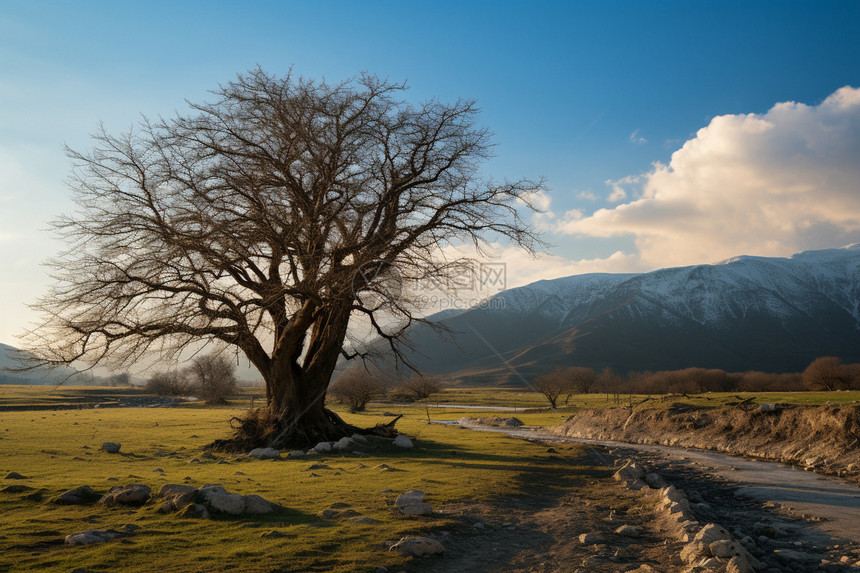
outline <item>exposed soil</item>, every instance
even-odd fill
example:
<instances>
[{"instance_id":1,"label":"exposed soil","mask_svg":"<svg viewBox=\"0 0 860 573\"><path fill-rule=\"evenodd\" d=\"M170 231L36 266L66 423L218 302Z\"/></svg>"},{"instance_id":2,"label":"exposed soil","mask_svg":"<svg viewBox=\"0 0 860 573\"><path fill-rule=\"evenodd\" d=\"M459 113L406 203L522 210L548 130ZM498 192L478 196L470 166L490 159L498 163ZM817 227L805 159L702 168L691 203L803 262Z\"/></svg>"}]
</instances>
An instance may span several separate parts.
<instances>
[{"instance_id":1,"label":"exposed soil","mask_svg":"<svg viewBox=\"0 0 860 573\"><path fill-rule=\"evenodd\" d=\"M704 449L783 462L821 473L838 476L854 483L860 483L860 406L793 406L773 404L712 408L697 407L686 404L674 404L668 408L657 408L588 410L577 413L562 425L544 429L549 433L562 436Z\"/></svg>"},{"instance_id":2,"label":"exposed soil","mask_svg":"<svg viewBox=\"0 0 860 573\"><path fill-rule=\"evenodd\" d=\"M778 505L736 495L737 487L702 468L656 454L620 448L590 447L586 459L566 455L568 444L547 442L549 458L555 465L562 459L572 467L594 465L594 477L576 480L560 471L552 475L539 474L523 495L503 497L490 502L459 501L436 509L437 515L452 520L457 524L436 537L446 546L445 556L414 560L401 570L418 573L437 572L513 572L518 573L581 572L675 572L697 571L679 558L684 544L662 512L656 506L651 495L630 489L610 477L623 459L634 459L689 494L699 523L716 523L726 528L762 563L758 571L799 573L808 571L837 572L860 571L860 544L834 538L813 528L818 520L812 516L797 514ZM615 533L621 525L632 525L640 531L635 538ZM594 535L594 543L581 543L580 534ZM797 554L799 560L785 560L785 555Z\"/></svg>"}]
</instances>

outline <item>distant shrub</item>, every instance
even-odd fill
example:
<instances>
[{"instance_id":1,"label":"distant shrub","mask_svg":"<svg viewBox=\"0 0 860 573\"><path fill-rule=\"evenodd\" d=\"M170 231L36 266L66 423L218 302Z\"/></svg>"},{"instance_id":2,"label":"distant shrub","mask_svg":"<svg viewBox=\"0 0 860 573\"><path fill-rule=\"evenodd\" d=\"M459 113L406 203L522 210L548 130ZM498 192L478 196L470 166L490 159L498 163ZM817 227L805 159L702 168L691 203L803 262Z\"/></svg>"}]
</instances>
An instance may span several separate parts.
<instances>
[{"instance_id":1,"label":"distant shrub","mask_svg":"<svg viewBox=\"0 0 860 573\"><path fill-rule=\"evenodd\" d=\"M166 371L162 372L157 372L148 379L144 387L145 391L149 393L161 396L179 396L188 394L189 386L181 373L176 371Z\"/></svg>"},{"instance_id":2,"label":"distant shrub","mask_svg":"<svg viewBox=\"0 0 860 573\"><path fill-rule=\"evenodd\" d=\"M385 386L382 381L365 370L360 368L354 368L343 373L330 384L328 394L340 403L348 405L351 412L364 411L367 404L371 399L385 395Z\"/></svg>"},{"instance_id":3,"label":"distant shrub","mask_svg":"<svg viewBox=\"0 0 860 573\"><path fill-rule=\"evenodd\" d=\"M235 366L227 357L222 354L213 353L195 358L186 370L187 375L194 393L201 398L209 405L225 404L228 397L234 393L236 389Z\"/></svg>"}]
</instances>

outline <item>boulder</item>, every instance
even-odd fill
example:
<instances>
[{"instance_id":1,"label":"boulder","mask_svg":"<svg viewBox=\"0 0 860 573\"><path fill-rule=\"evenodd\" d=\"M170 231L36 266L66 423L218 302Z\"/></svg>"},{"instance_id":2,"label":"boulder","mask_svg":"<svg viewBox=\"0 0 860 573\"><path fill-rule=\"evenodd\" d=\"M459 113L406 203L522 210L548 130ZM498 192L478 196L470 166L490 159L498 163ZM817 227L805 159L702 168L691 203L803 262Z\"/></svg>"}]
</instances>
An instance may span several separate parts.
<instances>
[{"instance_id":1,"label":"boulder","mask_svg":"<svg viewBox=\"0 0 860 573\"><path fill-rule=\"evenodd\" d=\"M586 545L592 545L598 542L598 538L593 534L589 533L585 533L579 535L578 539L581 544Z\"/></svg>"},{"instance_id":2,"label":"boulder","mask_svg":"<svg viewBox=\"0 0 860 573\"><path fill-rule=\"evenodd\" d=\"M322 454L331 452L333 448L333 442L318 442L312 449L317 453Z\"/></svg>"},{"instance_id":3,"label":"boulder","mask_svg":"<svg viewBox=\"0 0 860 573\"><path fill-rule=\"evenodd\" d=\"M94 503L102 496L95 492L87 485L83 485L65 492L52 500L52 503L63 505L84 505Z\"/></svg>"},{"instance_id":4,"label":"boulder","mask_svg":"<svg viewBox=\"0 0 860 573\"><path fill-rule=\"evenodd\" d=\"M205 505L197 503L187 505L179 512L178 517L194 519L210 519L210 514Z\"/></svg>"},{"instance_id":5,"label":"boulder","mask_svg":"<svg viewBox=\"0 0 860 573\"><path fill-rule=\"evenodd\" d=\"M333 450L341 452L347 451L353 448L357 444L352 438L348 437L344 437L339 440L333 444Z\"/></svg>"},{"instance_id":6,"label":"boulder","mask_svg":"<svg viewBox=\"0 0 860 573\"><path fill-rule=\"evenodd\" d=\"M197 488L189 485L181 484L165 484L161 489L158 496L162 498L171 498L177 495L196 491Z\"/></svg>"},{"instance_id":7,"label":"boulder","mask_svg":"<svg viewBox=\"0 0 860 573\"><path fill-rule=\"evenodd\" d=\"M731 541L731 537L728 531L721 526L711 523L703 527L695 536L692 541L685 545L681 552L681 559L690 564L694 563L703 557L711 557L710 548L713 543L720 541Z\"/></svg>"},{"instance_id":8,"label":"boulder","mask_svg":"<svg viewBox=\"0 0 860 573\"><path fill-rule=\"evenodd\" d=\"M279 505L273 503L265 499L258 495L251 494L242 496L244 501L244 513L249 515L254 514L262 514L271 513L281 509Z\"/></svg>"},{"instance_id":9,"label":"boulder","mask_svg":"<svg viewBox=\"0 0 860 573\"><path fill-rule=\"evenodd\" d=\"M413 443L406 435L400 434L394 439L393 444L394 446L407 449L414 447Z\"/></svg>"},{"instance_id":10,"label":"boulder","mask_svg":"<svg viewBox=\"0 0 860 573\"><path fill-rule=\"evenodd\" d=\"M121 534L114 530L86 530L67 535L64 540L65 544L79 545L83 545L107 542L120 536Z\"/></svg>"},{"instance_id":11,"label":"boulder","mask_svg":"<svg viewBox=\"0 0 860 573\"><path fill-rule=\"evenodd\" d=\"M395 500L395 505L399 507L416 503L421 503L424 499L426 494L424 492L417 490L413 490L402 494Z\"/></svg>"},{"instance_id":12,"label":"boulder","mask_svg":"<svg viewBox=\"0 0 860 573\"><path fill-rule=\"evenodd\" d=\"M662 489L667 487L668 485L664 479L659 474L651 472L652 473L646 473L644 478L649 487L656 489Z\"/></svg>"},{"instance_id":13,"label":"boulder","mask_svg":"<svg viewBox=\"0 0 860 573\"><path fill-rule=\"evenodd\" d=\"M418 557L443 554L445 550L444 546L439 542L434 539L427 537L419 537L407 537L403 538L389 548L389 551L396 551L407 556Z\"/></svg>"},{"instance_id":14,"label":"boulder","mask_svg":"<svg viewBox=\"0 0 860 573\"><path fill-rule=\"evenodd\" d=\"M116 486L111 488L98 502L109 506L116 505L139 506L144 504L150 499L152 494L151 490L148 486L140 484L133 484L125 486Z\"/></svg>"},{"instance_id":15,"label":"boulder","mask_svg":"<svg viewBox=\"0 0 860 573\"><path fill-rule=\"evenodd\" d=\"M267 448L258 448L251 450L248 454L248 456L258 459L280 459L280 451L273 448Z\"/></svg>"},{"instance_id":16,"label":"boulder","mask_svg":"<svg viewBox=\"0 0 860 573\"><path fill-rule=\"evenodd\" d=\"M227 492L221 485L206 485L198 489L198 493L202 498L207 508L215 512L230 515L242 515L245 511L245 502L242 495Z\"/></svg>"},{"instance_id":17,"label":"boulder","mask_svg":"<svg viewBox=\"0 0 860 573\"><path fill-rule=\"evenodd\" d=\"M113 442L106 442L102 444L101 449L102 450L108 453L114 454L115 453L119 453L122 444Z\"/></svg>"},{"instance_id":18,"label":"boulder","mask_svg":"<svg viewBox=\"0 0 860 573\"><path fill-rule=\"evenodd\" d=\"M291 458L302 457L306 455L305 451L301 450L291 450L287 455L288 458Z\"/></svg>"}]
</instances>

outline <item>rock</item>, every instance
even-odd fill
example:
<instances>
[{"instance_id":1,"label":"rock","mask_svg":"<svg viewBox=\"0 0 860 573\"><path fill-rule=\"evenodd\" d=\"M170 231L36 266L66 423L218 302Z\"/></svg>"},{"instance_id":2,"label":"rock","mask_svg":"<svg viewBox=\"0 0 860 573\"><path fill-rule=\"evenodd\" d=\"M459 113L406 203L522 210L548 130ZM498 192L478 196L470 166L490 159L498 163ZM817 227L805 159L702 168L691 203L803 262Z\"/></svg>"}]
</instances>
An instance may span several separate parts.
<instances>
[{"instance_id":1,"label":"rock","mask_svg":"<svg viewBox=\"0 0 860 573\"><path fill-rule=\"evenodd\" d=\"M280 459L280 452L273 448L257 448L252 450L248 454L248 456L258 459Z\"/></svg>"},{"instance_id":2,"label":"rock","mask_svg":"<svg viewBox=\"0 0 860 573\"><path fill-rule=\"evenodd\" d=\"M218 459L216 456L209 452L204 452L201 456L201 458L212 460L216 460Z\"/></svg>"},{"instance_id":3,"label":"rock","mask_svg":"<svg viewBox=\"0 0 860 573\"><path fill-rule=\"evenodd\" d=\"M260 534L260 538L265 538L272 539L283 538L287 536L283 533L276 530L271 530L271 531Z\"/></svg>"},{"instance_id":4,"label":"rock","mask_svg":"<svg viewBox=\"0 0 860 573\"><path fill-rule=\"evenodd\" d=\"M364 445L368 445L369 441L367 437L361 434L356 433L351 436L351 439L358 444Z\"/></svg>"},{"instance_id":5,"label":"rock","mask_svg":"<svg viewBox=\"0 0 860 573\"><path fill-rule=\"evenodd\" d=\"M301 450L293 450L288 453L286 457L291 458L302 457L306 455L305 451Z\"/></svg>"},{"instance_id":6,"label":"rock","mask_svg":"<svg viewBox=\"0 0 860 573\"><path fill-rule=\"evenodd\" d=\"M813 555L795 550L783 549L778 549L773 552L779 560L786 563L797 562L803 562L810 563L819 559Z\"/></svg>"},{"instance_id":7,"label":"rock","mask_svg":"<svg viewBox=\"0 0 860 573\"><path fill-rule=\"evenodd\" d=\"M198 489L190 485L178 484L165 484L161 489L158 496L162 498L171 498L180 494L184 494L195 491Z\"/></svg>"},{"instance_id":8,"label":"rock","mask_svg":"<svg viewBox=\"0 0 860 573\"><path fill-rule=\"evenodd\" d=\"M331 452L333 448L333 442L320 442L314 446L313 450L320 454Z\"/></svg>"},{"instance_id":9,"label":"rock","mask_svg":"<svg viewBox=\"0 0 860 573\"><path fill-rule=\"evenodd\" d=\"M317 513L316 516L325 519L333 519L340 513L336 510L330 509L324 509Z\"/></svg>"},{"instance_id":10,"label":"rock","mask_svg":"<svg viewBox=\"0 0 860 573\"><path fill-rule=\"evenodd\" d=\"M355 441L348 437L344 437L339 440L333 444L333 450L341 452L350 450L352 448L356 445Z\"/></svg>"},{"instance_id":11,"label":"rock","mask_svg":"<svg viewBox=\"0 0 860 573\"><path fill-rule=\"evenodd\" d=\"M431 515L432 513L432 509L430 505L425 503L416 503L414 504L407 505L399 508L400 512L406 515L418 516Z\"/></svg>"},{"instance_id":12,"label":"rock","mask_svg":"<svg viewBox=\"0 0 860 573\"><path fill-rule=\"evenodd\" d=\"M121 444L112 442L106 442L102 444L101 449L108 453L114 454L119 452L121 448Z\"/></svg>"},{"instance_id":13,"label":"rock","mask_svg":"<svg viewBox=\"0 0 860 573\"><path fill-rule=\"evenodd\" d=\"M773 539L787 535L786 531L771 524L757 522L753 524L753 531L757 534L755 535L764 536Z\"/></svg>"},{"instance_id":14,"label":"rock","mask_svg":"<svg viewBox=\"0 0 860 573\"><path fill-rule=\"evenodd\" d=\"M578 539L581 544L586 545L592 545L598 542L598 537L590 533L585 533L579 535Z\"/></svg>"},{"instance_id":15,"label":"rock","mask_svg":"<svg viewBox=\"0 0 860 573\"><path fill-rule=\"evenodd\" d=\"M198 492L205 501L205 505L211 510L217 513L221 513L231 515L242 515L245 511L245 502L242 495L227 492L221 485L206 485L198 489Z\"/></svg>"},{"instance_id":16,"label":"rock","mask_svg":"<svg viewBox=\"0 0 860 573\"><path fill-rule=\"evenodd\" d=\"M760 412L772 412L776 410L778 406L774 403L763 403L758 406L760 407L759 408Z\"/></svg>"},{"instance_id":17,"label":"rock","mask_svg":"<svg viewBox=\"0 0 860 573\"><path fill-rule=\"evenodd\" d=\"M397 498L394 505L399 507L408 505L416 503L421 503L424 499L426 494L424 492L417 490L412 490L402 494Z\"/></svg>"},{"instance_id":18,"label":"rock","mask_svg":"<svg viewBox=\"0 0 860 573\"><path fill-rule=\"evenodd\" d=\"M13 471L6 475L5 479L28 479L28 478L18 473Z\"/></svg>"},{"instance_id":19,"label":"rock","mask_svg":"<svg viewBox=\"0 0 860 573\"><path fill-rule=\"evenodd\" d=\"M200 519L210 519L210 514L206 506L198 503L186 505L183 509L181 509L178 515L183 518Z\"/></svg>"},{"instance_id":20,"label":"rock","mask_svg":"<svg viewBox=\"0 0 860 573\"><path fill-rule=\"evenodd\" d=\"M265 499L258 495L251 494L249 495L242 496L244 501L244 513L250 515L271 513L279 510L281 507Z\"/></svg>"},{"instance_id":21,"label":"rock","mask_svg":"<svg viewBox=\"0 0 860 573\"><path fill-rule=\"evenodd\" d=\"M616 529L615 533L625 536L630 537L635 537L639 535L639 530L637 527L625 524Z\"/></svg>"},{"instance_id":22,"label":"rock","mask_svg":"<svg viewBox=\"0 0 860 573\"><path fill-rule=\"evenodd\" d=\"M420 557L428 555L435 555L442 554L446 551L444 547L440 542L428 537L405 537L390 547L388 551L397 551L407 556Z\"/></svg>"},{"instance_id":23,"label":"rock","mask_svg":"<svg viewBox=\"0 0 860 573\"><path fill-rule=\"evenodd\" d=\"M95 492L87 485L83 485L63 493L52 500L52 503L63 505L84 505L94 503L102 496Z\"/></svg>"},{"instance_id":24,"label":"rock","mask_svg":"<svg viewBox=\"0 0 860 573\"><path fill-rule=\"evenodd\" d=\"M147 502L151 497L152 492L148 486L140 484L132 484L125 486L116 486L111 488L99 501L99 503L110 506L115 505L140 506Z\"/></svg>"},{"instance_id":25,"label":"rock","mask_svg":"<svg viewBox=\"0 0 860 573\"><path fill-rule=\"evenodd\" d=\"M658 474L653 472L651 473L646 473L644 479L648 486L654 489L662 489L667 487L668 485L664 479Z\"/></svg>"},{"instance_id":26,"label":"rock","mask_svg":"<svg viewBox=\"0 0 860 573\"><path fill-rule=\"evenodd\" d=\"M393 444L394 446L407 449L414 447L412 441L406 436L402 434L398 434L398 436L394 439Z\"/></svg>"},{"instance_id":27,"label":"rock","mask_svg":"<svg viewBox=\"0 0 860 573\"><path fill-rule=\"evenodd\" d=\"M628 460L612 477L617 481L634 482L638 480L643 480L645 477L645 473L639 465L632 461Z\"/></svg>"},{"instance_id":28,"label":"rock","mask_svg":"<svg viewBox=\"0 0 860 573\"><path fill-rule=\"evenodd\" d=\"M120 536L120 533L114 530L86 530L67 535L64 540L65 544L82 545L107 542Z\"/></svg>"},{"instance_id":29,"label":"rock","mask_svg":"<svg viewBox=\"0 0 860 573\"><path fill-rule=\"evenodd\" d=\"M735 556L730 559L726 566L726 573L756 573L753 568L743 557Z\"/></svg>"},{"instance_id":30,"label":"rock","mask_svg":"<svg viewBox=\"0 0 860 573\"><path fill-rule=\"evenodd\" d=\"M6 486L0 490L0 492L5 493L21 493L31 490L35 488L20 484L16 484L14 485Z\"/></svg>"},{"instance_id":31,"label":"rock","mask_svg":"<svg viewBox=\"0 0 860 573\"><path fill-rule=\"evenodd\" d=\"M710 553L715 557L723 559L729 559L735 556L743 555L747 552L740 543L732 540L720 540L714 542L709 545Z\"/></svg>"},{"instance_id":32,"label":"rock","mask_svg":"<svg viewBox=\"0 0 860 573\"><path fill-rule=\"evenodd\" d=\"M731 541L731 537L727 530L718 525L711 523L702 528L688 544L684 546L681 552L681 559L687 563L692 564L703 557L707 558L711 556L710 551L711 544L720 541Z\"/></svg>"}]
</instances>

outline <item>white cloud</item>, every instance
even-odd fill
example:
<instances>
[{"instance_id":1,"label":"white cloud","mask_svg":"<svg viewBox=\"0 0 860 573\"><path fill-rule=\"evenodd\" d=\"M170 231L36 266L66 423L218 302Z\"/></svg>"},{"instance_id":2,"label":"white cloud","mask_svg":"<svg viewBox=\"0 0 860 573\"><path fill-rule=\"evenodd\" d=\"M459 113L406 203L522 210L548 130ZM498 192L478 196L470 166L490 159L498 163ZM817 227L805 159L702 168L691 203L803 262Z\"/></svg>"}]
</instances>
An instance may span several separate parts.
<instances>
[{"instance_id":1,"label":"white cloud","mask_svg":"<svg viewBox=\"0 0 860 573\"><path fill-rule=\"evenodd\" d=\"M595 201L598 199L597 195L590 191L580 191L576 196L577 198L590 201Z\"/></svg>"},{"instance_id":2,"label":"white cloud","mask_svg":"<svg viewBox=\"0 0 860 573\"><path fill-rule=\"evenodd\" d=\"M636 129L630 134L629 139L631 143L638 144L642 144L647 143L647 139L639 135L639 129Z\"/></svg>"},{"instance_id":3,"label":"white cloud","mask_svg":"<svg viewBox=\"0 0 860 573\"><path fill-rule=\"evenodd\" d=\"M623 200L632 195L635 199L579 219L565 219L556 229L565 233L595 237L633 236L638 252L638 263L650 268L711 262L742 254L785 256L806 249L840 246L860 239L860 89L843 87L816 106L792 102L778 103L765 114L730 115L718 116L673 154L668 165L656 164L649 173L606 182L613 187L609 200ZM631 186L639 188L631 195Z\"/></svg>"}]
</instances>

